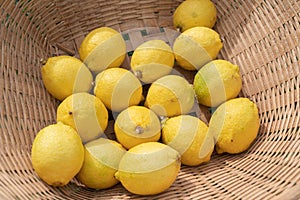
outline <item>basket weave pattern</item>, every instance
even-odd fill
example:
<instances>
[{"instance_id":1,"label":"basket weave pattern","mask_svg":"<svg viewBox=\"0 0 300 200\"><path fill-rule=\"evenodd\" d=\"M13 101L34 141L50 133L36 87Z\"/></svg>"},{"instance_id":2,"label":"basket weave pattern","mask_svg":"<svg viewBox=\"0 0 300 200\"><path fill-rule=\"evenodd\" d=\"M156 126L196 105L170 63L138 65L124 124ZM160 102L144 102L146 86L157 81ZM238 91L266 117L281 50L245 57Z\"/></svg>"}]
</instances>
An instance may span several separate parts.
<instances>
[{"instance_id":1,"label":"basket weave pattern","mask_svg":"<svg viewBox=\"0 0 300 200\"><path fill-rule=\"evenodd\" d=\"M162 39L171 44L175 37L172 28L172 13L181 1L162 0L120 1L89 0L83 1L75 0L55 1L45 0L0 0L0 92L0 199L137 199L141 197L129 193L119 185L107 190L95 191L86 188L75 179L62 189L48 186L37 177L32 167L30 159L31 146L35 135L42 128L55 122L57 105L60 103L48 94L42 83L40 69L40 60L56 55L68 54L78 57L78 48L85 35L93 29L102 26L108 26L124 33L128 52L133 51L141 42L156 38ZM300 111L299 107L300 99L300 0L283 1L273 0L214 0L218 13L218 21L215 27L222 37L224 46L219 56L240 66L243 83L242 96L248 97L258 105L261 121L259 136L249 150L244 153L236 155L214 155L209 163L196 167L183 167L175 183L165 192L154 197L156 199L284 199L292 198L300 200ZM123 67L128 67L129 55Z\"/></svg>"}]
</instances>

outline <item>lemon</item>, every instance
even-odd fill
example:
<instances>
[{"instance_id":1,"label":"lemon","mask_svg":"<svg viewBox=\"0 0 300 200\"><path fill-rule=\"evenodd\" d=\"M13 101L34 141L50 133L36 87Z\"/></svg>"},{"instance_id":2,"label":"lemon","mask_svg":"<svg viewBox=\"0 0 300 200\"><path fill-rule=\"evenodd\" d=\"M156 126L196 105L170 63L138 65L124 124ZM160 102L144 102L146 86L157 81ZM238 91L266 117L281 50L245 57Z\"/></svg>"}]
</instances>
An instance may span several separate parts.
<instances>
[{"instance_id":1,"label":"lemon","mask_svg":"<svg viewBox=\"0 0 300 200\"><path fill-rule=\"evenodd\" d=\"M83 62L87 64L88 68L96 74L102 71L107 68L115 67L119 67L123 62L125 58L126 50L126 45L124 40L121 34L115 30L111 28L107 27L101 27L91 31L84 39L80 46L79 51L80 58Z\"/></svg>"},{"instance_id":2,"label":"lemon","mask_svg":"<svg viewBox=\"0 0 300 200\"><path fill-rule=\"evenodd\" d=\"M126 189L132 193L142 195L151 195L160 193L166 190L173 184L176 179L180 169L181 164L180 160L180 156L178 152L170 147L164 144L157 142L146 142L138 145L130 149L125 153L120 162L118 171L116 172L115 176L121 183Z\"/></svg>"},{"instance_id":3,"label":"lemon","mask_svg":"<svg viewBox=\"0 0 300 200\"><path fill-rule=\"evenodd\" d=\"M216 141L216 147L217 153L221 153L225 152L233 154L240 153L248 149L257 136L260 124L259 119L258 109L255 103L247 98L236 98L227 101L219 106L213 114L210 120L209 125L209 134L213 135Z\"/></svg>"},{"instance_id":4,"label":"lemon","mask_svg":"<svg viewBox=\"0 0 300 200\"><path fill-rule=\"evenodd\" d=\"M173 45L173 49L177 63L183 68L187 70L198 70L205 64L212 60L216 59L217 56L220 50L222 49L223 45L221 41L220 36L217 32L209 28L205 27L195 27L187 30L180 34L176 39Z\"/></svg>"},{"instance_id":5,"label":"lemon","mask_svg":"<svg viewBox=\"0 0 300 200\"><path fill-rule=\"evenodd\" d=\"M76 93L68 97L58 106L57 111L57 120L76 129L81 138L84 143L92 140L97 138L103 134L107 126L108 122L108 112L105 106L100 99L88 93Z\"/></svg>"},{"instance_id":6,"label":"lemon","mask_svg":"<svg viewBox=\"0 0 300 200\"><path fill-rule=\"evenodd\" d=\"M173 16L173 23L175 28L178 29L182 32L190 28L201 26L211 28L215 25L217 18L217 11L215 5L209 0L189 0L181 3L176 9Z\"/></svg>"},{"instance_id":7,"label":"lemon","mask_svg":"<svg viewBox=\"0 0 300 200\"><path fill-rule=\"evenodd\" d=\"M118 169L119 162L126 151L120 144L115 141L109 139L103 138L98 139L94 140L85 144L85 155L83 164L81 169L77 175L77 179L86 186L90 188L97 189L104 189L109 188L115 185L119 182L114 176Z\"/></svg>"},{"instance_id":8,"label":"lemon","mask_svg":"<svg viewBox=\"0 0 300 200\"><path fill-rule=\"evenodd\" d=\"M154 142L159 140L161 135L161 128L160 121L156 114L151 110L143 106L131 106L120 113L117 117L115 121L114 128L117 140L126 148L129 149L139 144L146 142Z\"/></svg>"},{"instance_id":9,"label":"lemon","mask_svg":"<svg viewBox=\"0 0 300 200\"><path fill-rule=\"evenodd\" d=\"M173 117L166 120L163 126L162 131L162 141L179 152L181 156L181 160L182 164L190 166L196 166L209 161L212 153L214 149L214 141L212 135L208 135L208 126L202 121L196 117L188 115L182 115Z\"/></svg>"},{"instance_id":10,"label":"lemon","mask_svg":"<svg viewBox=\"0 0 300 200\"><path fill-rule=\"evenodd\" d=\"M150 40L145 42L136 48L132 56L131 61L131 68L135 75L142 81L146 83L151 83L161 77L170 73L173 67L174 63L174 55L172 50L170 46L161 40Z\"/></svg>"},{"instance_id":11,"label":"lemon","mask_svg":"<svg viewBox=\"0 0 300 200\"><path fill-rule=\"evenodd\" d=\"M159 116L166 116L170 117L174 116L188 113L194 105L194 91L192 86L183 77L176 75L167 75L152 83L147 93L145 105L152 110Z\"/></svg>"},{"instance_id":12,"label":"lemon","mask_svg":"<svg viewBox=\"0 0 300 200\"><path fill-rule=\"evenodd\" d=\"M32 164L34 169L38 176L48 184L54 186L63 186L69 183L69 182L79 171L82 165L84 158L84 148L80 138L76 131L72 127L65 125L61 123L50 125L40 130L36 136L33 142L31 154Z\"/></svg>"},{"instance_id":13,"label":"lemon","mask_svg":"<svg viewBox=\"0 0 300 200\"><path fill-rule=\"evenodd\" d=\"M140 81L129 71L125 69L121 68L111 68L103 71L96 76L94 92L95 95L102 100L106 107L115 112L119 112L130 106L139 104L143 97L142 94L142 86Z\"/></svg>"},{"instance_id":14,"label":"lemon","mask_svg":"<svg viewBox=\"0 0 300 200\"><path fill-rule=\"evenodd\" d=\"M71 94L79 92L87 92L91 89L92 85L93 79L92 75L88 68L78 59L70 56L56 56L47 59L46 63L43 65L41 70L42 74L42 79L45 86L47 90L50 94L56 98L61 101Z\"/></svg>"},{"instance_id":15,"label":"lemon","mask_svg":"<svg viewBox=\"0 0 300 200\"><path fill-rule=\"evenodd\" d=\"M215 60L210 62L201 68L197 73L194 78L194 87L197 98L199 103L203 105L211 107L215 107L219 105L227 100L237 97L242 87L242 80L239 71L239 67L225 60Z\"/></svg>"}]
</instances>

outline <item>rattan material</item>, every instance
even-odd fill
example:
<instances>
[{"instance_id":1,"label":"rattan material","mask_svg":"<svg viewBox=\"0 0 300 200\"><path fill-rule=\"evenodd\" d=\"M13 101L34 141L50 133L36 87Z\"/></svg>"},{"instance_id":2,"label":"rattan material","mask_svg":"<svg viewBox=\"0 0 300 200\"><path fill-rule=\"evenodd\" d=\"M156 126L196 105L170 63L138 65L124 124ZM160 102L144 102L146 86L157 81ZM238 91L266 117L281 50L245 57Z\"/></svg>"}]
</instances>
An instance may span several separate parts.
<instances>
[{"instance_id":1,"label":"rattan material","mask_svg":"<svg viewBox=\"0 0 300 200\"><path fill-rule=\"evenodd\" d=\"M55 122L55 113L58 102L47 93L42 83L40 69L40 60L55 55L67 54L78 56L78 47L85 35L92 29L102 26L110 26L121 32L127 33L125 37L129 53L140 43L151 38L159 38L171 43L174 39L174 32L169 30L172 26L172 12L181 1L161 0L143 0L139 1L129 0L88 0L84 1L74 0L56 1L36 0L0 0L0 49L1 53L0 60L0 155L0 199L137 199L141 197L129 193L119 185L107 190L95 191L86 188L74 179L68 186L61 188L49 187L37 177L31 166L30 153L32 142L37 132L43 127ZM239 155L214 155L209 163L196 167L182 167L179 177L169 190L159 195L149 198L158 199L287 199L291 198L300 199L300 132L299 128L300 70L300 2L296 0L279 1L275 0L215 0L218 12L218 21L215 27L225 42L219 57L240 65L243 79L243 89L241 95L251 98L259 107L261 126L258 138L249 150ZM205 112L202 117L210 118ZM123 66L129 62L129 56Z\"/></svg>"}]
</instances>

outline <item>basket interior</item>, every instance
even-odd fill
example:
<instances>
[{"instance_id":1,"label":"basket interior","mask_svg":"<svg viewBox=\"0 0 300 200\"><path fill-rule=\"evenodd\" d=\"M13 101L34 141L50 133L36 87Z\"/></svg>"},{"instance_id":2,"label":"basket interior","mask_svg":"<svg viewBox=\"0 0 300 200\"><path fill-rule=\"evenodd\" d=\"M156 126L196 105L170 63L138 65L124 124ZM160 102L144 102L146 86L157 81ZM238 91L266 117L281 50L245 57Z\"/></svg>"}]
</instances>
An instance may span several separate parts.
<instances>
[{"instance_id":1,"label":"basket interior","mask_svg":"<svg viewBox=\"0 0 300 200\"><path fill-rule=\"evenodd\" d=\"M65 54L78 57L78 48L85 35L96 27L109 26L123 33L127 46L128 55L122 67L128 67L131 53L141 42L156 38L162 39L171 45L177 35L172 26L172 14L181 1L161 0L124 1L116 0L109 1L99 0L76 1L18 0L4 0L0 5L0 51L0 89L1 93L0 116L0 199L124 199L128 198L137 199L141 197L127 192L120 184L110 189L97 191L86 188L75 179L65 187L57 188L48 186L37 177L32 167L30 159L31 146L35 135L42 128L55 122L57 105L60 103L48 94L42 83L40 69L40 60L51 56ZM218 20L215 28L221 35L224 45L219 57L230 61L240 66L243 83L241 95L250 98L258 105L261 122L259 135L249 150L239 155L214 155L209 163L196 167L183 167L175 183L165 192L150 198L162 199L247 199L300 198L300 128L299 116L300 82L299 77L300 39L300 2L296 0L285 1L247 0L214 0L218 13ZM203 120L209 121L209 113L204 107L201 114ZM177 68L188 80L192 80L193 75Z\"/></svg>"}]
</instances>

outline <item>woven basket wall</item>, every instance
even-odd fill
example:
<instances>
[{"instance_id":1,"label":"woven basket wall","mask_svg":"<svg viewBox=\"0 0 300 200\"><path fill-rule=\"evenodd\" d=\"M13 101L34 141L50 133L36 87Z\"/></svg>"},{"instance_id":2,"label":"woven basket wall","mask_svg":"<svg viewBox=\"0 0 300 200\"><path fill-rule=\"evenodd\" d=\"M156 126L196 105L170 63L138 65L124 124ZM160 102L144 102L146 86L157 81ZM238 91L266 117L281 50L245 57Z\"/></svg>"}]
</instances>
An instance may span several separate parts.
<instances>
[{"instance_id":1,"label":"woven basket wall","mask_svg":"<svg viewBox=\"0 0 300 200\"><path fill-rule=\"evenodd\" d=\"M32 168L30 157L31 146L36 133L42 128L55 122L57 106L59 102L49 95L43 86L40 69L40 60L56 55L68 54L78 57L78 48L85 35L93 29L102 26L108 26L124 33L129 54L142 42L154 38L160 38L172 44L175 36L172 27L172 13L181 1L161 0L110 0L71 0L53 0L0 0L0 112L0 199L140 199L147 199L127 192L120 184L110 189L97 191L86 188L74 179L67 186L60 188L50 187L39 179ZM260 114L261 126L258 138L248 151L237 155L214 155L209 163L196 167L183 167L175 183L166 192L147 198L154 199L295 199L300 199L300 111L299 106L300 100L300 0L214 0L218 13L218 21L215 27L223 39L224 47L219 56L240 66L243 82L242 96L248 97L258 105Z\"/></svg>"}]
</instances>

